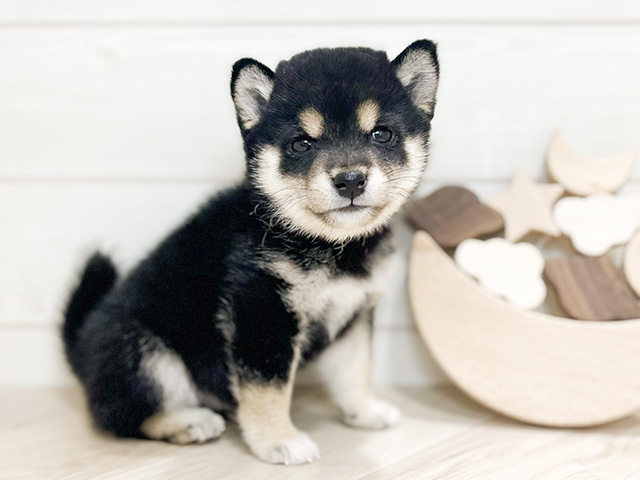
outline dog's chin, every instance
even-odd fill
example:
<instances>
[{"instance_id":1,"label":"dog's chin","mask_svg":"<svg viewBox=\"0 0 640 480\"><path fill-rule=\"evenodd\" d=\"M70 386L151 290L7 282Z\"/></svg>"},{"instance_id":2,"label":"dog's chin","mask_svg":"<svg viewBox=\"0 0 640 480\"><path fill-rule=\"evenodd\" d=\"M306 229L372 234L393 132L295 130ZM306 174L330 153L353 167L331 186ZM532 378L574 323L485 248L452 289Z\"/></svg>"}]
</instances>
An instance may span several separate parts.
<instances>
[{"instance_id":1,"label":"dog's chin","mask_svg":"<svg viewBox=\"0 0 640 480\"><path fill-rule=\"evenodd\" d=\"M328 226L346 229L352 227L358 229L367 226L377 215L374 208L369 206L350 205L344 207L332 209L325 211L319 215Z\"/></svg>"},{"instance_id":2,"label":"dog's chin","mask_svg":"<svg viewBox=\"0 0 640 480\"><path fill-rule=\"evenodd\" d=\"M289 204L281 204L278 212L280 217L290 229L315 238L320 238L332 242L341 243L365 237L377 232L387 224L393 209L392 205L374 206L350 205L336 208L328 206L319 208L308 205L302 207L298 205L293 207Z\"/></svg>"},{"instance_id":3,"label":"dog's chin","mask_svg":"<svg viewBox=\"0 0 640 480\"><path fill-rule=\"evenodd\" d=\"M316 214L326 227L320 235L327 239L334 241L344 241L362 237L373 233L386 223L380 214L380 208L368 206L349 205L349 206L327 210Z\"/></svg>"}]
</instances>

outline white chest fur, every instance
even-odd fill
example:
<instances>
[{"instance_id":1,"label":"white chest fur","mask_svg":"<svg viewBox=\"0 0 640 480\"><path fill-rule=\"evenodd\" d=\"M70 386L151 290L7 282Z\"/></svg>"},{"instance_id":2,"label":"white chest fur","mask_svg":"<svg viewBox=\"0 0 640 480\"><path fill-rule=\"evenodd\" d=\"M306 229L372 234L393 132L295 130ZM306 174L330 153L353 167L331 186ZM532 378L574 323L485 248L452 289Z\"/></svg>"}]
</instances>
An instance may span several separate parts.
<instances>
[{"instance_id":1,"label":"white chest fur","mask_svg":"<svg viewBox=\"0 0 640 480\"><path fill-rule=\"evenodd\" d=\"M324 325L332 340L342 328L367 302L374 304L383 292L390 273L396 264L397 256L392 254L380 259L374 266L370 275L366 277L359 277L344 275L335 276L326 266L310 270L305 270L286 259L280 259L273 263L273 271L291 286L284 296L289 308L297 314L302 322L321 321Z\"/></svg>"}]
</instances>

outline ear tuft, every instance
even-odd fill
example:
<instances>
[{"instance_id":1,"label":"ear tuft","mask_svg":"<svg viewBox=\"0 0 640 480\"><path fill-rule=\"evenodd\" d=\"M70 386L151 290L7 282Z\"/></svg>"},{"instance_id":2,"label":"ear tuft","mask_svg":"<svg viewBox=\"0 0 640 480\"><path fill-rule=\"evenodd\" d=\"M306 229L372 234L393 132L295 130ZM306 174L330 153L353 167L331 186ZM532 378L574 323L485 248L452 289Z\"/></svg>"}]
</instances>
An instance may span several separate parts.
<instances>
[{"instance_id":1,"label":"ear tuft","mask_svg":"<svg viewBox=\"0 0 640 480\"><path fill-rule=\"evenodd\" d=\"M413 102L416 106L432 117L434 112L439 78L439 67L436 44L429 40L418 40L410 45L391 62L396 67L396 75L402 84L409 92Z\"/></svg>"},{"instance_id":2,"label":"ear tuft","mask_svg":"<svg viewBox=\"0 0 640 480\"><path fill-rule=\"evenodd\" d=\"M267 67L254 59L248 58L243 58L235 63L232 70L231 85L231 92L234 103L239 124L242 130L249 130L258 124L265 111L274 86L274 73Z\"/></svg>"}]
</instances>

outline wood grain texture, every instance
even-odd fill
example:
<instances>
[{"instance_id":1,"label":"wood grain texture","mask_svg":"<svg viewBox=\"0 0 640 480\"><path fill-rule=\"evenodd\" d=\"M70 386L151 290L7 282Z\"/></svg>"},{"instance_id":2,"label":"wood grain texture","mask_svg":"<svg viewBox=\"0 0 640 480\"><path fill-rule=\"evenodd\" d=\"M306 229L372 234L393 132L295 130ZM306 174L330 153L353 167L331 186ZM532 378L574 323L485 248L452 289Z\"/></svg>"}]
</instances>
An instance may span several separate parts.
<instances>
[{"instance_id":1,"label":"wood grain texture","mask_svg":"<svg viewBox=\"0 0 640 480\"><path fill-rule=\"evenodd\" d=\"M216 179L226 181L238 179L244 170L243 152L229 91L230 67L236 59L250 55L271 66L301 50L321 46L364 45L387 50L392 58L416 38L430 37L438 41L442 67L437 113L433 125L429 178L453 181L509 179L518 168L534 179L544 178L543 160L551 134L560 124L573 148L600 156L618 150L621 145L638 146L637 133L640 129L640 49L640 29L629 26L575 26L555 27L531 25L423 25L362 25L328 26L277 26L106 26L99 28L76 26L49 28L0 28L0 179L151 179L172 180ZM640 170L636 165L634 176L639 179Z\"/></svg>"},{"instance_id":2,"label":"wood grain texture","mask_svg":"<svg viewBox=\"0 0 640 480\"><path fill-rule=\"evenodd\" d=\"M273 0L268 3L243 0L228 3L212 2L205 0L182 0L178 2L167 0L113 0L107 3L78 0L58 0L54 6L45 0L4 0L0 5L0 22L41 22L46 23L69 22L109 22L128 23L132 22L195 23L276 23L324 23L405 21L410 22L497 22L618 22L625 23L640 21L640 9L635 3L622 0L613 0L605 5L596 1L565 0L558 2L547 0L517 5L507 0L487 0L481 6L472 0L456 0L445 2L434 0L424 0L417 4L412 0L400 0L394 4L394 8L371 8L371 4L365 0L354 0L347 2L328 0L318 9L316 5L294 4L289 0Z\"/></svg>"},{"instance_id":3,"label":"wood grain texture","mask_svg":"<svg viewBox=\"0 0 640 480\"><path fill-rule=\"evenodd\" d=\"M444 441L434 448L427 448L376 472L365 476L363 480L441 480L445 479L468 480L505 480L524 479L547 480L592 480L601 479L634 480L637 475L637 459L632 452L640 446L640 417L636 415L622 421L596 429L582 430L572 430L529 428L518 426L501 419L490 419Z\"/></svg>"},{"instance_id":4,"label":"wood grain texture","mask_svg":"<svg viewBox=\"0 0 640 480\"><path fill-rule=\"evenodd\" d=\"M0 325L30 326L56 324L72 284L91 251L100 248L112 255L124 273L160 242L162 238L179 225L207 198L229 185L221 182L195 182L21 182L0 184L0 266ZM412 327L404 280L406 276L406 259L414 232L398 215L393 221L395 243L403 259L389 279L388 288L381 302L377 325L398 328ZM484 196L503 189L502 183L483 182L468 185ZM425 181L420 191L425 193L441 185Z\"/></svg>"},{"instance_id":5,"label":"wood grain texture","mask_svg":"<svg viewBox=\"0 0 640 480\"><path fill-rule=\"evenodd\" d=\"M622 273L606 255L601 257L580 257L552 259L547 261L545 267L545 275L556 291L560 304L570 317L581 320L603 321L633 319L640 318L640 307L637 299L628 286Z\"/></svg>"},{"instance_id":6,"label":"wood grain texture","mask_svg":"<svg viewBox=\"0 0 640 480\"><path fill-rule=\"evenodd\" d=\"M46 386L51 387L73 385L77 382L71 374L63 352L58 325L22 327L18 325L0 325L0 386L26 386L31 387ZM397 327L375 326L373 337L372 379L376 385L402 385L406 386L433 385L446 382L446 377L435 362L414 329L409 327ZM301 370L300 383L307 385L318 385L318 379L312 370Z\"/></svg>"},{"instance_id":7,"label":"wood grain texture","mask_svg":"<svg viewBox=\"0 0 640 480\"><path fill-rule=\"evenodd\" d=\"M69 291L89 254L97 248L112 254L121 270L125 271L159 243L161 239L185 220L213 192L220 189L222 185L168 183L133 184L90 184L78 183L64 184L14 184L0 185L0 222L2 226L0 243L0 324L27 325L50 325L58 322Z\"/></svg>"},{"instance_id":8,"label":"wood grain texture","mask_svg":"<svg viewBox=\"0 0 640 480\"><path fill-rule=\"evenodd\" d=\"M621 322L579 322L515 308L499 299L490 296L472 280L459 271L453 262L425 232L416 232L410 261L409 290L415 319L421 334L438 362L454 383L482 403L508 416L536 424L554 426L584 426L600 424L627 416L640 408L640 378L637 374L637 367L640 363L640 319Z\"/></svg>"},{"instance_id":9,"label":"wood grain texture","mask_svg":"<svg viewBox=\"0 0 640 480\"><path fill-rule=\"evenodd\" d=\"M623 267L625 276L629 284L635 293L640 297L640 231L638 231L625 248Z\"/></svg>"},{"instance_id":10,"label":"wood grain texture","mask_svg":"<svg viewBox=\"0 0 640 480\"><path fill-rule=\"evenodd\" d=\"M628 179L631 174L635 160L635 154L633 150L617 156L604 159L593 159L579 154L569 147L560 132L556 132L551 142L547 156L547 168L552 179L560 184L569 192L575 195L585 196L602 192L612 193L618 190Z\"/></svg>"},{"instance_id":11,"label":"wood grain texture","mask_svg":"<svg viewBox=\"0 0 640 480\"><path fill-rule=\"evenodd\" d=\"M240 438L236 427L232 424L219 440L209 444L182 447L159 442L114 439L93 430L85 412L82 395L77 389L0 389L0 480L45 478L55 480L148 480L201 479L330 480L438 480L449 479L482 480L506 480L534 478L538 480L599 479L632 480L637 476L637 452L640 447L640 418L636 416L617 423L591 430L559 430L530 427L500 418L477 405L452 386L428 388L381 389L380 394L398 404L406 414L403 422L394 429L378 432L351 429L339 423L335 410L316 389L304 389L294 392L293 421L310 434L322 449L322 459L314 464L298 467L271 466L260 462L250 455Z\"/></svg>"},{"instance_id":12,"label":"wood grain texture","mask_svg":"<svg viewBox=\"0 0 640 480\"><path fill-rule=\"evenodd\" d=\"M380 395L401 405L405 413L405 421L396 428L383 431L353 429L340 423L337 412L316 389L295 391L292 411L294 424L309 433L321 448L322 460L309 465L290 468L265 464L251 455L240 438L237 427L230 422L227 430L220 439L212 443L191 447L182 447L156 441L115 439L94 431L87 416L81 391L76 390L0 390L0 453L3 467L0 472L0 479L14 480L18 478L85 479L228 479L248 478L273 479L350 479L357 478L403 458L409 454L430 446L492 415L463 398L449 387L442 389L383 390Z\"/></svg>"},{"instance_id":13,"label":"wood grain texture","mask_svg":"<svg viewBox=\"0 0 640 480\"><path fill-rule=\"evenodd\" d=\"M415 200L407 205L406 212L408 218L414 226L427 232L444 248L453 248L466 239L479 237L497 232L505 226L501 215L489 207L481 203L475 193L463 187L457 186L447 186L439 189L426 197Z\"/></svg>"},{"instance_id":14,"label":"wood grain texture","mask_svg":"<svg viewBox=\"0 0 640 480\"><path fill-rule=\"evenodd\" d=\"M450 181L477 180L472 189L486 197L502 190L516 166L537 180L544 178L542 160L551 132L561 126L573 148L598 156L617 151L621 144L636 147L640 124L640 58L637 2L552 1L518 4L504 0L435 2L402 2L390 8L371 8L370 3L329 1L319 8L285 0L225 2L202 0L115 0L108 2L25 0L0 1L0 286L0 338L5 348L0 364L3 380L56 384L67 381L57 353L50 328L59 317L59 305L70 279L91 247L105 246L126 268L147 250L209 191L205 184L224 185L239 179L244 169L243 155L228 89L230 66L239 57L253 56L273 67L278 61L302 49L323 46L365 45L388 50L391 57L416 38L434 38L439 44L443 71L427 179ZM389 282L389 293L379 310L378 324L398 331L376 360L385 379L400 377L427 382L439 376L437 368L420 360L425 355L411 330L404 280L406 261ZM402 253L406 256L412 235L400 224ZM144 209L150 199L160 202L162 211ZM108 224L92 220L98 208ZM434 184L425 181L419 191L427 194ZM116 192L111 208L104 189ZM166 199L148 192L165 189ZM71 193L52 195L52 188ZM14 358L20 358L19 368L13 368ZM637 165L633 177L640 178Z\"/></svg>"},{"instance_id":15,"label":"wood grain texture","mask_svg":"<svg viewBox=\"0 0 640 480\"><path fill-rule=\"evenodd\" d=\"M552 206L563 193L563 187L557 184L538 184L532 181L523 172L517 171L507 191L489 199L487 203L501 214L505 223L505 238L511 242L517 242L530 232L543 233L555 237L559 236L560 232L552 216Z\"/></svg>"}]
</instances>

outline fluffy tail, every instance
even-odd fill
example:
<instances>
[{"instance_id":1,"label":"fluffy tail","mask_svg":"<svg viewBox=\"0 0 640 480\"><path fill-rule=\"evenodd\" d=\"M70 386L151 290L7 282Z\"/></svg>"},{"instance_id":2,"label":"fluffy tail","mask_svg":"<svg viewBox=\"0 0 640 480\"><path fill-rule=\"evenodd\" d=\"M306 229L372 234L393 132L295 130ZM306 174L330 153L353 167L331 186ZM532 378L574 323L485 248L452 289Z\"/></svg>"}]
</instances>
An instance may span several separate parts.
<instances>
[{"instance_id":1,"label":"fluffy tail","mask_svg":"<svg viewBox=\"0 0 640 480\"><path fill-rule=\"evenodd\" d=\"M97 251L88 259L79 283L72 295L66 308L62 330L62 335L68 359L77 339L77 333L87 315L113 286L117 278L117 271L111 259Z\"/></svg>"}]
</instances>

